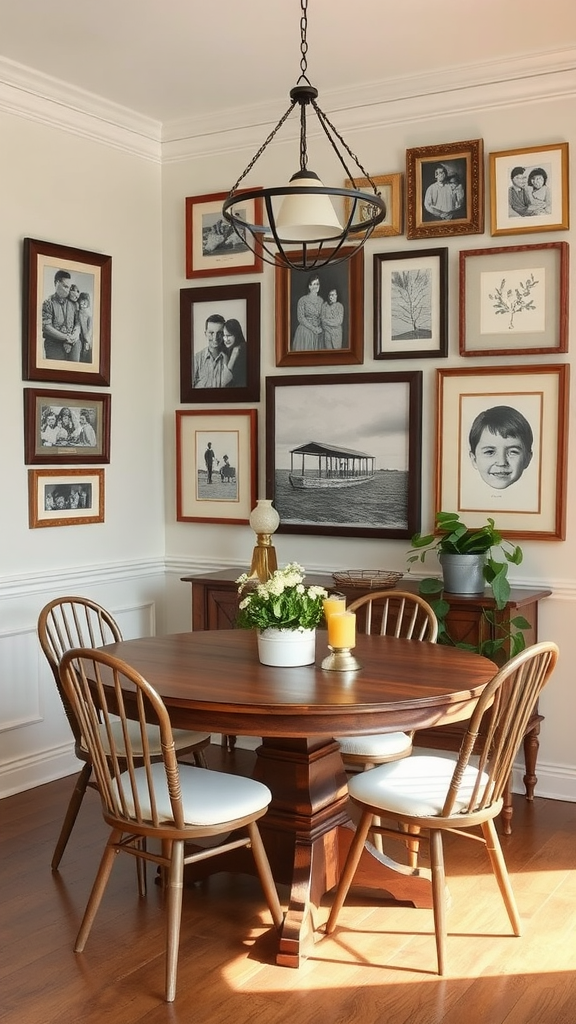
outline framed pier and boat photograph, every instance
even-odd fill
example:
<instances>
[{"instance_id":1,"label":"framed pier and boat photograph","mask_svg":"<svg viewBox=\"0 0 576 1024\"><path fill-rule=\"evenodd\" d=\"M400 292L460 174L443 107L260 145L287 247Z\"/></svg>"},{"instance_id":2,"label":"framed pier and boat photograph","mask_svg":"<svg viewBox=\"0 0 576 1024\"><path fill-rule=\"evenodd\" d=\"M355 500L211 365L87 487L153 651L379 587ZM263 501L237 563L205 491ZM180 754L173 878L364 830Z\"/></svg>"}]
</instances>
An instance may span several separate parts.
<instances>
[{"instance_id":1,"label":"framed pier and boat photograph","mask_svg":"<svg viewBox=\"0 0 576 1024\"><path fill-rule=\"evenodd\" d=\"M420 529L422 371L406 372L287 376L266 378L266 495L273 500L280 517L279 532L407 539Z\"/></svg>"}]
</instances>

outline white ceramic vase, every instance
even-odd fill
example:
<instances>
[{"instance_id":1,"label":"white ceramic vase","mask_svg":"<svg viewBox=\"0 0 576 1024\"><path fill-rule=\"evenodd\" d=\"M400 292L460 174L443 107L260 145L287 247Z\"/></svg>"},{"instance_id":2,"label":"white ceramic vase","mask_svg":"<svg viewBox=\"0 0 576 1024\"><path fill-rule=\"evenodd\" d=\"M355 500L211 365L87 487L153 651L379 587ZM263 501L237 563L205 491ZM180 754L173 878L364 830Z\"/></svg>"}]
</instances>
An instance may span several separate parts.
<instances>
[{"instance_id":1,"label":"white ceramic vase","mask_svg":"<svg viewBox=\"0 0 576 1024\"><path fill-rule=\"evenodd\" d=\"M257 637L259 660L264 665L279 667L293 667L311 664L315 662L315 647L316 629L296 630L269 628L258 631Z\"/></svg>"}]
</instances>

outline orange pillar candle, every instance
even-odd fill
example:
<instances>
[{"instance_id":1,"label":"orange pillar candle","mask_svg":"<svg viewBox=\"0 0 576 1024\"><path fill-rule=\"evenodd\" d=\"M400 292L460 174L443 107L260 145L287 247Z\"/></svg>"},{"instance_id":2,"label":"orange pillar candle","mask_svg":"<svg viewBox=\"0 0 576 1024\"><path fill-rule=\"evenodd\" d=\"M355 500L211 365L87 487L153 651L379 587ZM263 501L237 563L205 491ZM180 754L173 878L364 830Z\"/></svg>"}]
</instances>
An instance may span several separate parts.
<instances>
[{"instance_id":1,"label":"orange pillar candle","mask_svg":"<svg viewBox=\"0 0 576 1024\"><path fill-rule=\"evenodd\" d=\"M330 647L335 648L351 648L355 646L355 639L356 617L354 613L350 612L338 612L330 615L327 622L328 630L328 642Z\"/></svg>"},{"instance_id":2,"label":"orange pillar candle","mask_svg":"<svg viewBox=\"0 0 576 1024\"><path fill-rule=\"evenodd\" d=\"M332 595L323 600L323 609L326 622L328 622L329 618L332 614L345 612L346 608L346 600L344 596L338 595Z\"/></svg>"}]
</instances>

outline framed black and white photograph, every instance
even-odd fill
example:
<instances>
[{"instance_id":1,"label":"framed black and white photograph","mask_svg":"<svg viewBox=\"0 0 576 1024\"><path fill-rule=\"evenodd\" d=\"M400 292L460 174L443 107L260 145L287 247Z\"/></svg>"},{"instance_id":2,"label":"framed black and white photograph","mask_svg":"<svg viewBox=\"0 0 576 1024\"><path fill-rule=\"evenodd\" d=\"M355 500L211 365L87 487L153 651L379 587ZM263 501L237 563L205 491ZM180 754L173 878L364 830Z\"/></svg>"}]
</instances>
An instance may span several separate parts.
<instances>
[{"instance_id":1,"label":"framed black and white photograph","mask_svg":"<svg viewBox=\"0 0 576 1024\"><path fill-rule=\"evenodd\" d=\"M441 145L407 149L406 179L407 199L407 235L409 239L480 233L484 231L484 192L483 139L478 139Z\"/></svg>"},{"instance_id":2,"label":"framed black and white photograph","mask_svg":"<svg viewBox=\"0 0 576 1024\"><path fill-rule=\"evenodd\" d=\"M426 357L447 357L448 346L448 248L443 248L380 253L373 255L374 289L374 359L384 359Z\"/></svg>"},{"instance_id":3,"label":"framed black and white photograph","mask_svg":"<svg viewBox=\"0 0 576 1024\"><path fill-rule=\"evenodd\" d=\"M519 538L560 540L565 538L568 428L568 366L564 364L523 366L477 367L465 370L454 368L438 371L438 386L436 511L456 511L471 528L483 525L487 516L494 516L503 535Z\"/></svg>"},{"instance_id":4,"label":"framed black and white photograph","mask_svg":"<svg viewBox=\"0 0 576 1024\"><path fill-rule=\"evenodd\" d=\"M460 320L459 343L461 356L563 353L568 352L568 285L569 245L565 242L551 242L542 244L488 248L460 252Z\"/></svg>"},{"instance_id":5,"label":"framed black and white photograph","mask_svg":"<svg viewBox=\"0 0 576 1024\"><path fill-rule=\"evenodd\" d=\"M362 364L364 360L363 326L364 266L363 249L346 261L309 271L292 270L276 266L276 366L305 366ZM309 253L311 259L317 254Z\"/></svg>"},{"instance_id":6,"label":"framed black and white photograph","mask_svg":"<svg viewBox=\"0 0 576 1024\"><path fill-rule=\"evenodd\" d=\"M222 215L222 206L228 193L218 193L185 198L186 277L189 279L262 272L263 264L258 248L255 253ZM248 222L255 224L262 223L262 200L246 200L244 208L239 203L235 210ZM239 190L237 195L242 196L243 190Z\"/></svg>"},{"instance_id":7,"label":"framed black and white photograph","mask_svg":"<svg viewBox=\"0 0 576 1024\"><path fill-rule=\"evenodd\" d=\"M104 522L105 495L104 490L104 469L33 469L28 471L29 477L29 529L89 524Z\"/></svg>"},{"instance_id":8,"label":"framed black and white photograph","mask_svg":"<svg viewBox=\"0 0 576 1024\"><path fill-rule=\"evenodd\" d=\"M23 379L64 383L110 385L111 279L111 257L100 254L25 237L23 251L24 261L23 288Z\"/></svg>"},{"instance_id":9,"label":"framed black and white photograph","mask_svg":"<svg viewBox=\"0 0 576 1024\"><path fill-rule=\"evenodd\" d=\"M246 524L257 499L257 409L238 410L176 411L177 517L177 521Z\"/></svg>"},{"instance_id":10,"label":"framed black and white photograph","mask_svg":"<svg viewBox=\"0 0 576 1024\"><path fill-rule=\"evenodd\" d=\"M374 228L370 238L384 237L401 235L403 230L403 173L384 174L371 177L385 204L386 212L383 221ZM345 188L354 188L369 192L373 191L368 178L356 178L353 183L351 179L346 179ZM356 220L368 219L372 214L367 203L360 205L360 213ZM352 200L345 199L345 214L347 218L351 215ZM367 216L362 214L367 207Z\"/></svg>"},{"instance_id":11,"label":"framed black and white photograph","mask_svg":"<svg viewBox=\"0 0 576 1024\"><path fill-rule=\"evenodd\" d=\"M420 528L422 371L392 373L283 376L266 378L266 489L280 516L279 532L344 536L408 538Z\"/></svg>"},{"instance_id":12,"label":"framed black and white photograph","mask_svg":"<svg viewBox=\"0 0 576 1024\"><path fill-rule=\"evenodd\" d=\"M193 287L180 290L180 399L182 403L219 403L260 400L260 283L245 284L208 287Z\"/></svg>"},{"instance_id":13,"label":"framed black and white photograph","mask_svg":"<svg viewBox=\"0 0 576 1024\"><path fill-rule=\"evenodd\" d=\"M24 420L25 460L27 464L72 463L110 463L110 419L111 395L98 393L24 388Z\"/></svg>"},{"instance_id":14,"label":"framed black and white photograph","mask_svg":"<svg viewBox=\"0 0 576 1024\"><path fill-rule=\"evenodd\" d=\"M568 143L551 144L489 153L489 161L491 234L494 236L569 229Z\"/></svg>"}]
</instances>

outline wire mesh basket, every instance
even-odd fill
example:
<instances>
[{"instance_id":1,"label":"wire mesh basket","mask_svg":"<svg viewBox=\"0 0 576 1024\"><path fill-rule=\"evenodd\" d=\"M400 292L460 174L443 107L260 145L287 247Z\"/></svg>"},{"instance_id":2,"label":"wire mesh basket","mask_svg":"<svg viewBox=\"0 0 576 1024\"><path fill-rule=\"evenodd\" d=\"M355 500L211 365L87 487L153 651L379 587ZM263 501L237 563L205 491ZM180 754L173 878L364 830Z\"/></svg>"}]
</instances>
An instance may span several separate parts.
<instances>
[{"instance_id":1,"label":"wire mesh basket","mask_svg":"<svg viewBox=\"0 0 576 1024\"><path fill-rule=\"evenodd\" d=\"M404 576L404 572L383 570L350 570L332 573L333 578L336 584L343 587L348 587L379 590L380 589L390 589L394 588L400 579Z\"/></svg>"}]
</instances>

